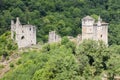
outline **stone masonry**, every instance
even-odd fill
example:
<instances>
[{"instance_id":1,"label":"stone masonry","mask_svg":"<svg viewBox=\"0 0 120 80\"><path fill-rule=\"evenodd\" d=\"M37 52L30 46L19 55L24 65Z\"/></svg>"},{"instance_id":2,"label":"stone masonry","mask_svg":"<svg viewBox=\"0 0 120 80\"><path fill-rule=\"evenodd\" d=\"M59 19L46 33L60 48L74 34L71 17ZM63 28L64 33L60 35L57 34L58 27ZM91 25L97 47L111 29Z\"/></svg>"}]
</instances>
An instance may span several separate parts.
<instances>
[{"instance_id":1,"label":"stone masonry","mask_svg":"<svg viewBox=\"0 0 120 80\"><path fill-rule=\"evenodd\" d=\"M51 31L50 33L49 31L49 38L48 42L50 43L54 42L58 42L61 41L61 37L58 35L57 35L55 31Z\"/></svg>"},{"instance_id":2,"label":"stone masonry","mask_svg":"<svg viewBox=\"0 0 120 80\"><path fill-rule=\"evenodd\" d=\"M97 22L95 22L95 19L91 18L93 17L87 16L83 18L82 21L82 42L85 38L86 39L98 40L96 41L101 40L107 45L108 43L108 23L102 22L102 18L101 20L100 15Z\"/></svg>"},{"instance_id":3,"label":"stone masonry","mask_svg":"<svg viewBox=\"0 0 120 80\"><path fill-rule=\"evenodd\" d=\"M35 45L36 43L36 27L32 25L26 24L28 25L22 25L20 22L18 17L17 16L16 22L15 24L13 20L11 20L11 38L16 41L17 45L18 43L18 48L28 47L32 45Z\"/></svg>"},{"instance_id":4,"label":"stone masonry","mask_svg":"<svg viewBox=\"0 0 120 80\"><path fill-rule=\"evenodd\" d=\"M79 34L77 37L78 38L75 38L68 36L68 40L69 39L74 42L78 44L80 44L83 40L88 39L97 40L95 41L102 40L107 46L108 44L108 23L103 22L101 18L100 19L100 15L97 22L95 22L95 19L91 18L93 17L87 16L83 18L82 21L82 35ZM55 31L51 31L50 33L49 31L49 43L53 42L57 42L60 41L61 38L57 35L56 35Z\"/></svg>"},{"instance_id":5,"label":"stone masonry","mask_svg":"<svg viewBox=\"0 0 120 80\"><path fill-rule=\"evenodd\" d=\"M100 15L99 17L97 21L97 23L92 17L88 16L87 16L83 18L82 21L82 35L79 34L77 37L78 38L73 38L71 39L70 37L70 41L71 40L77 43L78 44L80 44L83 40L88 39L97 40L95 41L102 40L107 46L108 42L108 23L103 22L101 18L100 19ZM16 22L15 24L13 20L11 20L11 38L17 42L19 48L26 47L28 47L32 45L36 44L36 27L32 25L26 24L28 25L22 25L19 20L19 17L18 19L17 17ZM61 41L61 37L58 35L57 35L55 31L51 31L50 33L49 31L49 37L48 42L50 43L54 42L58 42Z\"/></svg>"}]
</instances>

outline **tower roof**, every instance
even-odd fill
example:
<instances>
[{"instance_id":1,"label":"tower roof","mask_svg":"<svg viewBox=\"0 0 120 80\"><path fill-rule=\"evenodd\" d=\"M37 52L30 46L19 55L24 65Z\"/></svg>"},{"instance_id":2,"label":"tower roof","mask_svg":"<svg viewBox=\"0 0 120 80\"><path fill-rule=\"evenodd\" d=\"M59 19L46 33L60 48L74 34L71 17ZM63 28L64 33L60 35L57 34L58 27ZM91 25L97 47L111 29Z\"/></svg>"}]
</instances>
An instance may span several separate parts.
<instances>
[{"instance_id":1,"label":"tower roof","mask_svg":"<svg viewBox=\"0 0 120 80\"><path fill-rule=\"evenodd\" d=\"M95 19L90 16L87 16L82 19L83 20L93 20Z\"/></svg>"}]
</instances>

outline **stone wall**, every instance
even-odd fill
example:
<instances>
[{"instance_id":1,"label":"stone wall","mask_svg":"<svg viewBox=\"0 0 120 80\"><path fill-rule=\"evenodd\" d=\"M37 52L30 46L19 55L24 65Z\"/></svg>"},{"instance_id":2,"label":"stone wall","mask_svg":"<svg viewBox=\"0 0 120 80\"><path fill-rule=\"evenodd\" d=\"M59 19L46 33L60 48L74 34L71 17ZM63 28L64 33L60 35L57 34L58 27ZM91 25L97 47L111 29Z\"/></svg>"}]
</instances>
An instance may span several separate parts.
<instances>
[{"instance_id":1,"label":"stone wall","mask_svg":"<svg viewBox=\"0 0 120 80\"><path fill-rule=\"evenodd\" d=\"M55 31L51 31L50 33L49 31L49 37L48 42L50 43L57 42L61 41L61 37L58 35L57 35Z\"/></svg>"},{"instance_id":2,"label":"stone wall","mask_svg":"<svg viewBox=\"0 0 120 80\"><path fill-rule=\"evenodd\" d=\"M11 22L11 38L15 41L17 42L18 46L18 48L28 47L32 45L36 44L36 27L32 25L26 24L28 25L22 25L19 20L19 17L18 19L17 17L16 22L15 24L13 20Z\"/></svg>"},{"instance_id":3,"label":"stone wall","mask_svg":"<svg viewBox=\"0 0 120 80\"><path fill-rule=\"evenodd\" d=\"M97 22L95 22L95 19L91 18L93 17L87 16L83 18L82 21L82 40L87 39L98 40L96 41L101 40L106 44L108 44L108 23L102 22L102 19L99 17Z\"/></svg>"}]
</instances>

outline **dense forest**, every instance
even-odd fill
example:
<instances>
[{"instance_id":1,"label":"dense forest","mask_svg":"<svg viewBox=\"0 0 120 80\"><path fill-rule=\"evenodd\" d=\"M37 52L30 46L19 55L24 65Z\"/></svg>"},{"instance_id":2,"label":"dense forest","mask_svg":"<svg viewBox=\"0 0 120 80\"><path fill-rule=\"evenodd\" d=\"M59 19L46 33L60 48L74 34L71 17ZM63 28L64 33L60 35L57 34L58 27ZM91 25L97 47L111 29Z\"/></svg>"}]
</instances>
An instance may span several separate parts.
<instances>
[{"instance_id":1,"label":"dense forest","mask_svg":"<svg viewBox=\"0 0 120 80\"><path fill-rule=\"evenodd\" d=\"M95 17L95 18L100 15L104 21L108 22L109 24L109 44L120 44L120 30L119 32L120 26L120 8L120 0L114 0L116 1L110 0L0 0L0 34L3 34L6 30L10 30L10 25L11 19L15 20L17 18L15 17L20 17L22 24L28 24L26 23L32 24L36 26L38 31L37 30L37 35L38 41L42 41L44 42L48 40L48 32L51 30L56 30L61 36L65 36L67 35L71 36L75 36L80 33L81 33L81 19L87 15L89 15Z\"/></svg>"},{"instance_id":2,"label":"dense forest","mask_svg":"<svg viewBox=\"0 0 120 80\"><path fill-rule=\"evenodd\" d=\"M0 0L0 58L2 58L2 56L7 60L9 60L9 56L12 54L19 53L19 51L17 51L17 46L11 38L10 35L10 27L11 19L16 20L16 17L19 17L22 24L32 24L36 26L37 28L37 41L41 43L41 48L39 49L28 50L28 51L20 53L20 57L16 62L10 63L10 71L9 71L5 74L1 80L101 80L106 74L108 79L109 80L114 80L114 77L120 75L120 20L120 0ZM89 15L97 19L99 15L102 17L103 21L109 23L109 37L109 46L106 46L102 41L98 41L86 40L82 43L78 45L70 41L69 40L66 36L72 36L76 37L79 34L81 34L81 19L87 15ZM46 43L48 39L48 32L53 30L56 30L57 33L62 36L62 40L58 43L54 43L50 44ZM4 66L0 65L0 70L5 67Z\"/></svg>"}]
</instances>

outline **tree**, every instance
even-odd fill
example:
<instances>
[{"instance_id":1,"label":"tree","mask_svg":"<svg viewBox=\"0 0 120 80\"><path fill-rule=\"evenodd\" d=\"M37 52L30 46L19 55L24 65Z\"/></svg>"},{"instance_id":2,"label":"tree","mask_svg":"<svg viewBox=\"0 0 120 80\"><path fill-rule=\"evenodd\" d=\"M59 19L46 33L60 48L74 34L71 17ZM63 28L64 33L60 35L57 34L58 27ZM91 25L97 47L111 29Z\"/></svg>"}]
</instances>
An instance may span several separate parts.
<instances>
[{"instance_id":1,"label":"tree","mask_svg":"<svg viewBox=\"0 0 120 80\"><path fill-rule=\"evenodd\" d=\"M80 66L80 72L81 72L80 74L86 77L87 80L87 77L91 76L93 77L101 74L102 72L102 70L106 70L106 65L107 67L106 62L108 61L109 57L108 53L109 55L109 53L107 49L107 46L101 41L96 42L98 41L86 40L84 41L83 42L83 43L78 46L76 50L76 57L78 60L78 62Z\"/></svg>"},{"instance_id":2,"label":"tree","mask_svg":"<svg viewBox=\"0 0 120 80\"><path fill-rule=\"evenodd\" d=\"M120 74L120 59L119 61L120 57L120 46L114 45L113 45L109 47L110 54L109 52L110 56L111 54L110 58L107 63L107 71L106 72L108 73L106 73L109 79L112 80L113 80L115 76L119 76Z\"/></svg>"},{"instance_id":3,"label":"tree","mask_svg":"<svg viewBox=\"0 0 120 80\"><path fill-rule=\"evenodd\" d=\"M76 60L74 56L71 51L72 50L68 50L65 46L60 46L58 50L58 48L54 49L51 49L50 53L48 54L51 54L50 58L46 64L45 64L43 68L38 70L39 71L36 71L34 75L33 80L60 80L64 79L68 80L72 79L79 80L79 77L81 76L79 76L77 71L78 67L77 62L76 64Z\"/></svg>"},{"instance_id":4,"label":"tree","mask_svg":"<svg viewBox=\"0 0 120 80\"><path fill-rule=\"evenodd\" d=\"M8 32L4 33L4 34L0 36L0 55L3 55L5 58L8 54L9 56L9 53L13 52L12 51L17 49L17 44L11 39L10 32Z\"/></svg>"},{"instance_id":5,"label":"tree","mask_svg":"<svg viewBox=\"0 0 120 80\"><path fill-rule=\"evenodd\" d=\"M120 25L120 24L115 25L117 24L110 24L111 29L110 27L109 30L109 43L110 45L115 44L120 45L120 31L118 30Z\"/></svg>"}]
</instances>

